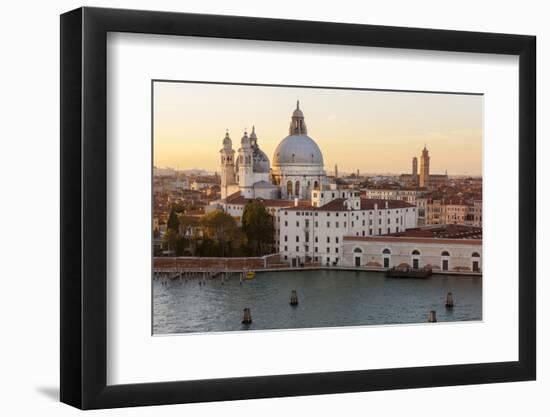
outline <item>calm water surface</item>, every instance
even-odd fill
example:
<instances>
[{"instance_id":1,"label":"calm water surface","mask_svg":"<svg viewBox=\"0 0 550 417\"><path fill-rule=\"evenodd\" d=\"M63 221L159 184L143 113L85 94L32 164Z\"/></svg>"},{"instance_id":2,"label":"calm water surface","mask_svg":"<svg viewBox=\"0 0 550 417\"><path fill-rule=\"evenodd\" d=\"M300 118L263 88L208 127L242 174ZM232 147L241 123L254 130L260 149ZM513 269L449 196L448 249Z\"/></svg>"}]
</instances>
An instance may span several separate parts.
<instances>
[{"instance_id":1,"label":"calm water surface","mask_svg":"<svg viewBox=\"0 0 550 417\"><path fill-rule=\"evenodd\" d=\"M429 310L436 310L438 321L465 321L482 319L482 277L435 275L427 279L405 279L387 278L380 272L319 270L313 271L262 272L256 274L256 279L244 281L241 286L236 274L222 285L221 278L207 280L205 285L199 285L199 279L153 280L153 333L160 334L199 332L219 332L239 330L256 330L412 323L426 323ZM253 320L251 325L241 325L244 307L250 308ZM455 307L447 310L444 305L447 292L453 292ZM290 295L293 288L298 292L299 304L296 308L289 305Z\"/></svg>"}]
</instances>

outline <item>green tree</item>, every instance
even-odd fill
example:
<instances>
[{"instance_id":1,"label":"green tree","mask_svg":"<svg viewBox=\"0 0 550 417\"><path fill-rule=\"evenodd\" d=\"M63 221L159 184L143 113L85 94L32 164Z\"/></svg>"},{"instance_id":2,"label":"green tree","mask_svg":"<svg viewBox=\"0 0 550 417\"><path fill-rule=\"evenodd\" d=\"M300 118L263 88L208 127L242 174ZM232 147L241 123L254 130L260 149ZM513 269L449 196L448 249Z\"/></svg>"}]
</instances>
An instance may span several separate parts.
<instances>
[{"instance_id":1,"label":"green tree","mask_svg":"<svg viewBox=\"0 0 550 417\"><path fill-rule=\"evenodd\" d=\"M221 251L219 246L217 242L212 239L205 237L197 246L196 253L197 251L197 255L205 257L214 257L221 256Z\"/></svg>"},{"instance_id":2,"label":"green tree","mask_svg":"<svg viewBox=\"0 0 550 417\"><path fill-rule=\"evenodd\" d=\"M170 212L169 217L167 223L167 227L169 230L173 230L178 233L179 227L179 220L177 215L174 209L172 208Z\"/></svg>"},{"instance_id":3,"label":"green tree","mask_svg":"<svg viewBox=\"0 0 550 417\"><path fill-rule=\"evenodd\" d=\"M181 256L183 255L188 244L188 240L183 236L178 236L178 237L175 243L175 252L176 256Z\"/></svg>"},{"instance_id":4,"label":"green tree","mask_svg":"<svg viewBox=\"0 0 550 417\"><path fill-rule=\"evenodd\" d=\"M172 210L176 212L177 213L181 213L185 212L186 206L183 204L179 202L177 202L172 204Z\"/></svg>"},{"instance_id":5,"label":"green tree","mask_svg":"<svg viewBox=\"0 0 550 417\"><path fill-rule=\"evenodd\" d=\"M252 255L259 256L263 255L272 251L274 239L274 226L273 217L267 211L262 203L257 200L252 200L246 204L243 212L242 223L242 228L247 238L249 249Z\"/></svg>"},{"instance_id":6,"label":"green tree","mask_svg":"<svg viewBox=\"0 0 550 417\"><path fill-rule=\"evenodd\" d=\"M216 210L207 214L201 218L201 225L207 238L215 241L219 249L219 256L231 256L233 246L232 241L240 241L240 231L234 218L221 210Z\"/></svg>"},{"instance_id":7,"label":"green tree","mask_svg":"<svg viewBox=\"0 0 550 417\"><path fill-rule=\"evenodd\" d=\"M176 248L179 237L178 233L175 230L171 229L167 229L163 237L163 243L167 246L169 250L176 252Z\"/></svg>"}]
</instances>

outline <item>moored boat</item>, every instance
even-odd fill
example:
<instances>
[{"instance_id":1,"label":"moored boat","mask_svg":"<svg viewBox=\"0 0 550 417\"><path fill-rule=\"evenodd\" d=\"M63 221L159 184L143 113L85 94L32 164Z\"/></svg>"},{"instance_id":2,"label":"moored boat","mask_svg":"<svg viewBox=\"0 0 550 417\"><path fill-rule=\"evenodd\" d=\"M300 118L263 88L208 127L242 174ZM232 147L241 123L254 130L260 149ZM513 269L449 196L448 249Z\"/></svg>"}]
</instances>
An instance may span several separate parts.
<instances>
[{"instance_id":1,"label":"moored boat","mask_svg":"<svg viewBox=\"0 0 550 417\"><path fill-rule=\"evenodd\" d=\"M386 277L399 278L429 278L432 274L432 268L406 268L394 267L386 270Z\"/></svg>"}]
</instances>

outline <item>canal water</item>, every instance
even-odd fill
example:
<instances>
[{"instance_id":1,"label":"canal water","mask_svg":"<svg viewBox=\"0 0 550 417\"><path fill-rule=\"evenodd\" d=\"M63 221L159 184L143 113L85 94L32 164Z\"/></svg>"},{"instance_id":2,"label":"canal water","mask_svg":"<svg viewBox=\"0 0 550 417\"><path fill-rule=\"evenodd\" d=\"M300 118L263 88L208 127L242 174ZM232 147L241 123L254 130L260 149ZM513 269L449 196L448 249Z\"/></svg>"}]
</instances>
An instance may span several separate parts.
<instances>
[{"instance_id":1,"label":"canal water","mask_svg":"<svg viewBox=\"0 0 550 417\"><path fill-rule=\"evenodd\" d=\"M482 320L482 278L473 276L435 275L427 279L386 278L382 272L319 270L277 272L258 272L254 280L247 280L240 284L237 274L222 284L220 278L206 280L205 284L199 285L199 279L153 280L153 334L201 332L219 332L249 330L286 329L414 323L426 323L429 310L435 310L439 322ZM253 321L250 325L241 325L244 308L250 308ZM445 309L445 301L447 292L453 292L454 309ZM289 304L292 289L296 291L300 302L295 308Z\"/></svg>"}]
</instances>

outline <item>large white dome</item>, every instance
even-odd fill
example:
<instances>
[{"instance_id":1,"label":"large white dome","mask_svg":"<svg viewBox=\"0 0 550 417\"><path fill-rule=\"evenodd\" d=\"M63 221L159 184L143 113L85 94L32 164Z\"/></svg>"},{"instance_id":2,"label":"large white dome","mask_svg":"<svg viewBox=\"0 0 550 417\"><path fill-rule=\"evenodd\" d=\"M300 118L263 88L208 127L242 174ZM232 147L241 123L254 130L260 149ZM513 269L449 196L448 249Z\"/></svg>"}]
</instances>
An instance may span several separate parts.
<instances>
[{"instance_id":1,"label":"large white dome","mask_svg":"<svg viewBox=\"0 0 550 417\"><path fill-rule=\"evenodd\" d=\"M300 134L298 135L290 135L281 141L274 152L273 161L273 166L288 165L313 165L322 166L324 165L322 153L314 140L305 134Z\"/></svg>"}]
</instances>

